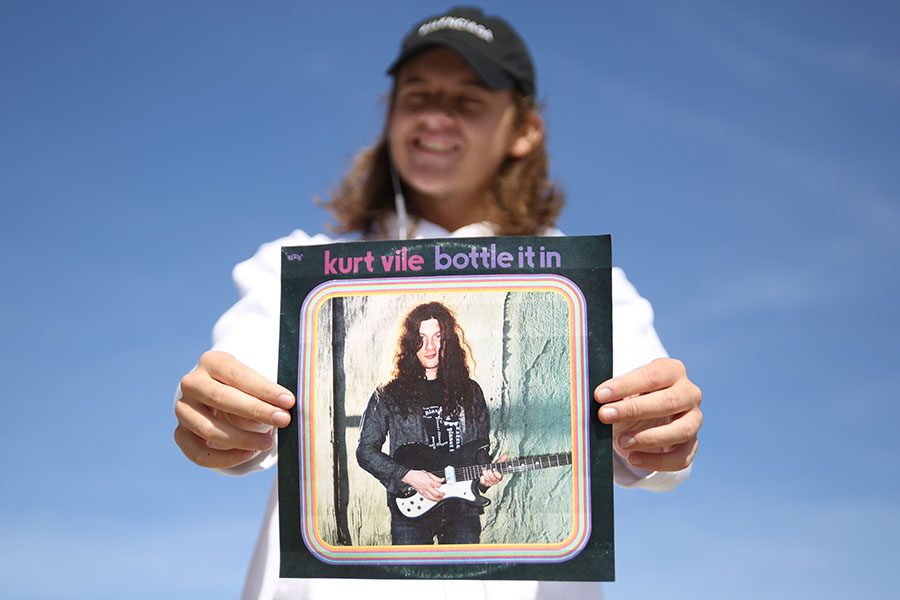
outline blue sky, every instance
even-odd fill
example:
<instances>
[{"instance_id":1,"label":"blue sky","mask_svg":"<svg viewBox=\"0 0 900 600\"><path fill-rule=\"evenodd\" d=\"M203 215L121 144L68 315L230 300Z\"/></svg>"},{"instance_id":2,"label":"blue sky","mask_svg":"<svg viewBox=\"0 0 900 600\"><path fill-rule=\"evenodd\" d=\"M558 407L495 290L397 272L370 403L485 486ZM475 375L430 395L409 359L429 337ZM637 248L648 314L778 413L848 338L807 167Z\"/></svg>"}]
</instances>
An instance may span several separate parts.
<instances>
[{"instance_id":1,"label":"blue sky","mask_svg":"<svg viewBox=\"0 0 900 600\"><path fill-rule=\"evenodd\" d=\"M894 460L900 453L895 299L900 291L900 44L895 31L900 9L888 2L606 2L572 8L549 2L489 2L485 6L508 17L528 40L537 63L554 175L566 188L569 203L559 225L570 234L613 233L615 260L655 307L659 334L704 390L706 423L693 478L673 494L617 491L618 582L607 586L608 598L886 597L899 586L900 497ZM234 480L201 470L182 457L172 441L174 387L209 343L210 326L234 299L229 270L262 243L298 228L319 232L328 218L312 201L329 193L357 150L379 131L388 80L383 74L408 26L419 17L441 11L446 3L144 2L4 2L0 7L0 247L3 287L0 336L4 410L0 512L0 579L4 593L17 598L88 598L229 597L237 596L273 473Z\"/></svg>"}]
</instances>

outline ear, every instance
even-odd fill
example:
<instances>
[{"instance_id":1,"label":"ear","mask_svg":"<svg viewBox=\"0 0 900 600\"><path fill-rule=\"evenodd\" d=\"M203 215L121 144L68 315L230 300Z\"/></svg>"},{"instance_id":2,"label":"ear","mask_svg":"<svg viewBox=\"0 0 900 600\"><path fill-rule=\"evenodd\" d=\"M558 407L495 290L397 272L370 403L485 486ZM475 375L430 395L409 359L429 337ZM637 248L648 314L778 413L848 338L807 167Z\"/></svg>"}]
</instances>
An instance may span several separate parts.
<instances>
[{"instance_id":1,"label":"ear","mask_svg":"<svg viewBox=\"0 0 900 600\"><path fill-rule=\"evenodd\" d=\"M539 113L535 110L530 110L517 130L516 134L511 143L508 153L512 158L522 158L531 153L543 139L544 135L543 121Z\"/></svg>"}]
</instances>

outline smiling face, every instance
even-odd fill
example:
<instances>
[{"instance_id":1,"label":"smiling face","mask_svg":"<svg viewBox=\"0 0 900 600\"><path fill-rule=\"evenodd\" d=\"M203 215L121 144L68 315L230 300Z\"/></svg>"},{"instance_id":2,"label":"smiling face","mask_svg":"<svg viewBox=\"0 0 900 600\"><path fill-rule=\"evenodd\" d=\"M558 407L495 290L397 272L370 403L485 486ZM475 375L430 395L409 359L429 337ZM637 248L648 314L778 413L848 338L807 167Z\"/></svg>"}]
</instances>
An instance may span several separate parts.
<instances>
[{"instance_id":1,"label":"smiling face","mask_svg":"<svg viewBox=\"0 0 900 600\"><path fill-rule=\"evenodd\" d=\"M437 319L433 318L421 322L419 329L419 334L421 341L421 346L416 355L420 363L425 370L426 379L432 380L437 377L438 368L440 360L441 340L441 330L440 325Z\"/></svg>"},{"instance_id":2,"label":"smiling face","mask_svg":"<svg viewBox=\"0 0 900 600\"><path fill-rule=\"evenodd\" d=\"M433 48L410 60L398 71L389 118L388 136L390 151L399 174L410 190L409 199L419 215L452 231L463 225L482 220L485 214L487 197L504 161L509 157L522 157L533 148L526 137L531 129L520 125L512 90L492 90L485 87L457 54L447 48Z\"/></svg>"}]
</instances>

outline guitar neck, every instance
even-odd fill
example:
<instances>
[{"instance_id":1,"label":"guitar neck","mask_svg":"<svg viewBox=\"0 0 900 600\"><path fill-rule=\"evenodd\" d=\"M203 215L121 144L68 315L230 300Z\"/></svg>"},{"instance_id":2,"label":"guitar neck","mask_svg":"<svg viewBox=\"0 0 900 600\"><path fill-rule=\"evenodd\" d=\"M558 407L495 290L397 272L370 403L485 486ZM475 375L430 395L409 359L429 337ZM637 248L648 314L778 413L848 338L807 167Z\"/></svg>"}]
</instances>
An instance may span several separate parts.
<instances>
[{"instance_id":1,"label":"guitar neck","mask_svg":"<svg viewBox=\"0 0 900 600\"><path fill-rule=\"evenodd\" d=\"M456 469L457 480L465 481L478 479L484 469L496 470L502 474L522 472L526 471L567 465L571 464L571 453L555 453L528 457L501 462L461 467ZM441 472L436 475L443 475Z\"/></svg>"}]
</instances>

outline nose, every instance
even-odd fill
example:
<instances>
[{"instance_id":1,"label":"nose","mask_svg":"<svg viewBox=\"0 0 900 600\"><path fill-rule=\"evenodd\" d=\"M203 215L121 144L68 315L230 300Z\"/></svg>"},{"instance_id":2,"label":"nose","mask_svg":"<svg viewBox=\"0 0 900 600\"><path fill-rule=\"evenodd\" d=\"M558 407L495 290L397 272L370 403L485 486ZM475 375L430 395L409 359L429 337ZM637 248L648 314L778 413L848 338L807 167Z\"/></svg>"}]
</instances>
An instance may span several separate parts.
<instances>
[{"instance_id":1,"label":"nose","mask_svg":"<svg viewBox=\"0 0 900 600\"><path fill-rule=\"evenodd\" d=\"M435 350L436 347L435 340L429 337L428 336L425 340L425 349L427 352L431 352Z\"/></svg>"},{"instance_id":2,"label":"nose","mask_svg":"<svg viewBox=\"0 0 900 600\"><path fill-rule=\"evenodd\" d=\"M433 98L420 109L418 116L421 123L433 129L438 129L452 125L453 121L453 109L449 102L439 95L438 97Z\"/></svg>"}]
</instances>

